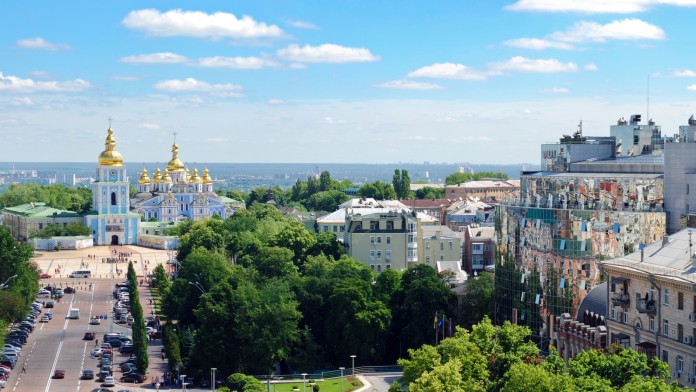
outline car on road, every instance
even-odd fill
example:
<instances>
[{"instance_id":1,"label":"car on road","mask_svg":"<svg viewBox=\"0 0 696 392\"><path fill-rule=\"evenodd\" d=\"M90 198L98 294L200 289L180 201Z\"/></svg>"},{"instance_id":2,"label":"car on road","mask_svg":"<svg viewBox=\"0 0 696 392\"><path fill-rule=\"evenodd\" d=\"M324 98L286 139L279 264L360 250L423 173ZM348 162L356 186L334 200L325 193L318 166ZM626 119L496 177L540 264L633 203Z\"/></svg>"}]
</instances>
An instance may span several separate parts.
<instances>
[{"instance_id":1,"label":"car on road","mask_svg":"<svg viewBox=\"0 0 696 392\"><path fill-rule=\"evenodd\" d=\"M45 289L40 289L37 295L39 297L43 297L48 298L51 296L51 292L50 291Z\"/></svg>"},{"instance_id":2,"label":"car on road","mask_svg":"<svg viewBox=\"0 0 696 392\"><path fill-rule=\"evenodd\" d=\"M89 323L91 325L100 325L101 323L100 317L96 316L92 318Z\"/></svg>"},{"instance_id":3,"label":"car on road","mask_svg":"<svg viewBox=\"0 0 696 392\"><path fill-rule=\"evenodd\" d=\"M60 288L55 291L55 297L58 298L63 297L64 293L63 289Z\"/></svg>"},{"instance_id":4,"label":"car on road","mask_svg":"<svg viewBox=\"0 0 696 392\"><path fill-rule=\"evenodd\" d=\"M47 316L49 320L52 320L52 316L53 316L51 312L47 312L46 314L45 312L45 316Z\"/></svg>"},{"instance_id":5,"label":"car on road","mask_svg":"<svg viewBox=\"0 0 696 392\"><path fill-rule=\"evenodd\" d=\"M94 376L94 371L90 369L84 369L82 373L82 379L93 379L95 375Z\"/></svg>"},{"instance_id":6,"label":"car on road","mask_svg":"<svg viewBox=\"0 0 696 392\"><path fill-rule=\"evenodd\" d=\"M85 332L83 339L84 340L94 340L95 338L95 333L93 332Z\"/></svg>"},{"instance_id":7,"label":"car on road","mask_svg":"<svg viewBox=\"0 0 696 392\"><path fill-rule=\"evenodd\" d=\"M47 301L45 305L43 306L46 308L53 308L54 306L54 301Z\"/></svg>"},{"instance_id":8,"label":"car on road","mask_svg":"<svg viewBox=\"0 0 696 392\"><path fill-rule=\"evenodd\" d=\"M43 315L40 321L40 322L44 322L44 323L49 321L50 320L48 316L47 315Z\"/></svg>"},{"instance_id":9,"label":"car on road","mask_svg":"<svg viewBox=\"0 0 696 392\"><path fill-rule=\"evenodd\" d=\"M102 384L104 386L115 386L115 378L111 376L106 376Z\"/></svg>"},{"instance_id":10,"label":"car on road","mask_svg":"<svg viewBox=\"0 0 696 392\"><path fill-rule=\"evenodd\" d=\"M54 372L53 378L58 379L63 379L65 376L65 370L60 369L56 369Z\"/></svg>"},{"instance_id":11,"label":"car on road","mask_svg":"<svg viewBox=\"0 0 696 392\"><path fill-rule=\"evenodd\" d=\"M70 294L75 293L75 289L72 287L69 286L65 288L64 291L65 294Z\"/></svg>"},{"instance_id":12,"label":"car on road","mask_svg":"<svg viewBox=\"0 0 696 392\"><path fill-rule=\"evenodd\" d=\"M126 373L121 377L121 381L124 382L143 383L146 379L146 378L143 374L130 372L132 373Z\"/></svg>"},{"instance_id":13,"label":"car on road","mask_svg":"<svg viewBox=\"0 0 696 392\"><path fill-rule=\"evenodd\" d=\"M106 377L110 376L110 375L108 371L100 371L97 376L97 381L102 382L103 382Z\"/></svg>"},{"instance_id":14,"label":"car on road","mask_svg":"<svg viewBox=\"0 0 696 392\"><path fill-rule=\"evenodd\" d=\"M46 273L42 273L41 275L40 273L40 279L50 279L52 276L51 275Z\"/></svg>"}]
</instances>

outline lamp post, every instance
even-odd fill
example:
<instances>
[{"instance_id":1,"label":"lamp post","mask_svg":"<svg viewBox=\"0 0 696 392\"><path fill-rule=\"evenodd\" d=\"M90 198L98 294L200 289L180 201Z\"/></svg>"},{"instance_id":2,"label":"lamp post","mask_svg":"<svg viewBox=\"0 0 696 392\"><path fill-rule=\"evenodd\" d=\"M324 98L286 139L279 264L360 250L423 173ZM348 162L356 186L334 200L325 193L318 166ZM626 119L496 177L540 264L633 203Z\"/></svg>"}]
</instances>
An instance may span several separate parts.
<instances>
[{"instance_id":1,"label":"lamp post","mask_svg":"<svg viewBox=\"0 0 696 392\"><path fill-rule=\"evenodd\" d=\"M189 280L188 284L192 285L199 289L200 290L202 294L206 294L206 291L199 282L190 282Z\"/></svg>"},{"instance_id":2,"label":"lamp post","mask_svg":"<svg viewBox=\"0 0 696 392\"><path fill-rule=\"evenodd\" d=\"M343 386L343 380L345 367L339 367L339 369L341 373L341 392L343 392L344 391Z\"/></svg>"},{"instance_id":3,"label":"lamp post","mask_svg":"<svg viewBox=\"0 0 696 392\"><path fill-rule=\"evenodd\" d=\"M8 286L8 284L12 279L17 277L17 275L14 275L10 277L1 285L0 286L0 290L6 289Z\"/></svg>"},{"instance_id":4,"label":"lamp post","mask_svg":"<svg viewBox=\"0 0 696 392\"><path fill-rule=\"evenodd\" d=\"M217 369L218 368L211 368L211 390L215 391L215 373Z\"/></svg>"},{"instance_id":5,"label":"lamp post","mask_svg":"<svg viewBox=\"0 0 696 392\"><path fill-rule=\"evenodd\" d=\"M355 377L355 361L356 355L351 355L352 363L352 376Z\"/></svg>"},{"instance_id":6,"label":"lamp post","mask_svg":"<svg viewBox=\"0 0 696 392\"><path fill-rule=\"evenodd\" d=\"M303 377L303 391L306 392L306 379L307 373L303 373L301 374Z\"/></svg>"}]
</instances>

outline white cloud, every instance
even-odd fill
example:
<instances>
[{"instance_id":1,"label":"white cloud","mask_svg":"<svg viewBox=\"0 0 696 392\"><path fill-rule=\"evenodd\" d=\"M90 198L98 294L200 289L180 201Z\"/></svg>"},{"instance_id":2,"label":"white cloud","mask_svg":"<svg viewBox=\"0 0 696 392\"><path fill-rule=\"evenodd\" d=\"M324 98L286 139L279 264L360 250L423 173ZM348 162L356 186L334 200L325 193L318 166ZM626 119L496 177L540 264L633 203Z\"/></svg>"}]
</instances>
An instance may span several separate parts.
<instances>
[{"instance_id":1,"label":"white cloud","mask_svg":"<svg viewBox=\"0 0 696 392\"><path fill-rule=\"evenodd\" d=\"M274 98L267 101L267 104L272 105L281 105L285 103L283 100L280 99L276 99Z\"/></svg>"},{"instance_id":2,"label":"white cloud","mask_svg":"<svg viewBox=\"0 0 696 392\"><path fill-rule=\"evenodd\" d=\"M211 68L222 68L245 69L259 69L267 67L275 67L279 65L276 62L256 57L235 57L213 56L215 57L202 58L191 61L190 65Z\"/></svg>"},{"instance_id":3,"label":"white cloud","mask_svg":"<svg viewBox=\"0 0 696 392\"><path fill-rule=\"evenodd\" d=\"M186 36L217 39L224 38L271 38L282 37L286 34L277 26L255 21L252 17L245 15L240 18L231 13L219 12L210 14L199 11L184 11L180 9L172 10L163 13L154 9L144 9L130 12L122 21L123 25L131 29L143 31L154 36Z\"/></svg>"},{"instance_id":4,"label":"white cloud","mask_svg":"<svg viewBox=\"0 0 696 392\"><path fill-rule=\"evenodd\" d=\"M55 76L51 73L47 71L39 70L35 70L37 71L33 71L29 72L30 75L40 79L47 79Z\"/></svg>"},{"instance_id":5,"label":"white cloud","mask_svg":"<svg viewBox=\"0 0 696 392\"><path fill-rule=\"evenodd\" d=\"M343 124L347 122L345 120L335 119L331 117L325 117L319 121L319 123L326 124L332 124L330 125L337 124Z\"/></svg>"},{"instance_id":6,"label":"white cloud","mask_svg":"<svg viewBox=\"0 0 696 392\"><path fill-rule=\"evenodd\" d=\"M80 92L91 88L92 86L89 82L82 79L77 79L70 81L58 82L60 81L37 81L30 79L24 79L14 76L4 76L0 72L0 91L25 92Z\"/></svg>"},{"instance_id":7,"label":"white cloud","mask_svg":"<svg viewBox=\"0 0 696 392\"><path fill-rule=\"evenodd\" d=\"M160 126L158 124L154 123L142 123L138 125L139 128L144 129L152 130L156 130L160 129Z\"/></svg>"},{"instance_id":8,"label":"white cloud","mask_svg":"<svg viewBox=\"0 0 696 392\"><path fill-rule=\"evenodd\" d=\"M324 44L317 46L304 45L303 47L293 44L285 48L277 51L278 56L288 60L300 62L327 63L367 62L377 61L379 58L371 53L367 48L353 48L332 44Z\"/></svg>"},{"instance_id":9,"label":"white cloud","mask_svg":"<svg viewBox=\"0 0 696 392\"><path fill-rule=\"evenodd\" d=\"M21 48L34 49L44 50L51 51L56 51L65 50L70 48L68 45L60 43L53 43L46 40L40 37L35 38L21 39L16 42L16 46Z\"/></svg>"},{"instance_id":10,"label":"white cloud","mask_svg":"<svg viewBox=\"0 0 696 392\"><path fill-rule=\"evenodd\" d=\"M583 68L584 70L589 71L597 71L598 69L598 68L595 64L591 63L587 63Z\"/></svg>"},{"instance_id":11,"label":"white cloud","mask_svg":"<svg viewBox=\"0 0 696 392\"><path fill-rule=\"evenodd\" d=\"M298 63L291 63L290 65L289 63L289 68L292 69L298 70L301 69L306 69L307 67L307 65L306 64Z\"/></svg>"},{"instance_id":12,"label":"white cloud","mask_svg":"<svg viewBox=\"0 0 696 392\"><path fill-rule=\"evenodd\" d=\"M296 20L288 20L287 23L288 25L296 28L305 29L319 29L317 28L319 27L312 23Z\"/></svg>"},{"instance_id":13,"label":"white cloud","mask_svg":"<svg viewBox=\"0 0 696 392\"><path fill-rule=\"evenodd\" d=\"M696 84L692 84L694 85L690 85L686 88L691 91L696 91Z\"/></svg>"},{"instance_id":14,"label":"white cloud","mask_svg":"<svg viewBox=\"0 0 696 392\"><path fill-rule=\"evenodd\" d=\"M535 50L553 49L568 50L572 50L576 48L569 44L545 39L531 38L520 38L506 41L505 44L507 46Z\"/></svg>"},{"instance_id":15,"label":"white cloud","mask_svg":"<svg viewBox=\"0 0 696 392\"><path fill-rule=\"evenodd\" d=\"M605 42L609 40L641 40L645 39L654 40L660 40L665 39L666 34L660 27L650 24L639 19L625 19L621 20L616 20L603 25L595 22L590 22L582 21L575 24L569 29L563 32L558 32L552 33L549 37L558 41L579 43L580 42Z\"/></svg>"},{"instance_id":16,"label":"white cloud","mask_svg":"<svg viewBox=\"0 0 696 392\"><path fill-rule=\"evenodd\" d=\"M491 68L503 71L533 72L544 73L567 72L573 72L578 71L578 67L574 62L564 63L555 59L531 59L520 56L516 56L504 62L492 63Z\"/></svg>"},{"instance_id":17,"label":"white cloud","mask_svg":"<svg viewBox=\"0 0 696 392\"><path fill-rule=\"evenodd\" d=\"M686 69L684 70L678 70L674 72L673 72L672 76L677 77L684 77L691 78L696 77L696 72Z\"/></svg>"},{"instance_id":18,"label":"white cloud","mask_svg":"<svg viewBox=\"0 0 696 392\"><path fill-rule=\"evenodd\" d=\"M186 57L181 55L169 52L161 52L155 53L129 56L121 58L120 61L125 63L140 64L167 64L184 63L188 61Z\"/></svg>"},{"instance_id":19,"label":"white cloud","mask_svg":"<svg viewBox=\"0 0 696 392\"><path fill-rule=\"evenodd\" d=\"M546 93L566 93L570 92L570 90L566 88L552 87L553 88L539 90L539 92Z\"/></svg>"},{"instance_id":20,"label":"white cloud","mask_svg":"<svg viewBox=\"0 0 696 392\"><path fill-rule=\"evenodd\" d=\"M409 77L437 78L450 79L473 80L479 80L486 79L488 75L482 72L474 70L473 69L462 64L448 63L436 63L432 65L420 68L408 74Z\"/></svg>"},{"instance_id":21,"label":"white cloud","mask_svg":"<svg viewBox=\"0 0 696 392\"><path fill-rule=\"evenodd\" d=\"M412 90L443 90L444 87L436 84L430 83L419 82L408 80L395 80L391 81L382 83L376 85L376 87L381 88L395 89Z\"/></svg>"},{"instance_id":22,"label":"white cloud","mask_svg":"<svg viewBox=\"0 0 696 392\"><path fill-rule=\"evenodd\" d=\"M160 91L177 92L204 92L212 95L224 97L243 97L243 87L235 84L213 84L206 82L197 80L193 78L187 78L183 80L166 80L155 84L155 88Z\"/></svg>"},{"instance_id":23,"label":"white cloud","mask_svg":"<svg viewBox=\"0 0 696 392\"><path fill-rule=\"evenodd\" d=\"M32 106L35 104L34 103L30 98L26 97L16 97L11 100L12 105L19 106Z\"/></svg>"},{"instance_id":24,"label":"white cloud","mask_svg":"<svg viewBox=\"0 0 696 392\"><path fill-rule=\"evenodd\" d=\"M134 75L116 75L111 77L111 79L115 80L124 81L137 81L143 79L143 77L142 76Z\"/></svg>"},{"instance_id":25,"label":"white cloud","mask_svg":"<svg viewBox=\"0 0 696 392\"><path fill-rule=\"evenodd\" d=\"M681 6L685 7L696 6L696 0L588 0L519 0L515 3L504 8L509 10L522 11L553 12L568 12L591 13L634 13L647 11L654 6L660 5Z\"/></svg>"}]
</instances>

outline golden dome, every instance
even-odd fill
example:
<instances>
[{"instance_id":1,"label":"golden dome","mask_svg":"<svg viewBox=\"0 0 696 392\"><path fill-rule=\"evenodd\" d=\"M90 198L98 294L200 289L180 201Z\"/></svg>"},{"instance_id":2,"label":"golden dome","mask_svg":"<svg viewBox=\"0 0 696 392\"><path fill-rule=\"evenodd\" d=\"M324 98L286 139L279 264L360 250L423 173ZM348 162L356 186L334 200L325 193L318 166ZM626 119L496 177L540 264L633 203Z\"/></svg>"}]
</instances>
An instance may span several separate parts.
<instances>
[{"instance_id":1,"label":"golden dome","mask_svg":"<svg viewBox=\"0 0 696 392\"><path fill-rule=\"evenodd\" d=\"M210 177L209 172L207 168L205 168L203 173L202 182L205 184L212 184L213 182L212 178Z\"/></svg>"},{"instance_id":2,"label":"golden dome","mask_svg":"<svg viewBox=\"0 0 696 392\"><path fill-rule=\"evenodd\" d=\"M168 173L168 169L165 169L160 179L161 183L173 183L172 179L170 178Z\"/></svg>"},{"instance_id":3,"label":"golden dome","mask_svg":"<svg viewBox=\"0 0 696 392\"><path fill-rule=\"evenodd\" d=\"M149 176L147 174L147 170L144 168L143 167L139 180L139 185L146 185L151 183Z\"/></svg>"},{"instance_id":4,"label":"golden dome","mask_svg":"<svg viewBox=\"0 0 696 392\"><path fill-rule=\"evenodd\" d=\"M161 172L159 168L157 168L155 174L153 178L153 183L160 183L161 181Z\"/></svg>"},{"instance_id":5,"label":"golden dome","mask_svg":"<svg viewBox=\"0 0 696 392\"><path fill-rule=\"evenodd\" d=\"M121 166L123 163L123 156L119 152L115 150L116 145L116 141L113 134L111 127L107 131L108 135L105 142L105 149L99 156L99 166Z\"/></svg>"},{"instance_id":6,"label":"golden dome","mask_svg":"<svg viewBox=\"0 0 696 392\"><path fill-rule=\"evenodd\" d=\"M197 168L194 168L193 174L189 179L189 183L201 183L203 182L201 178L198 176L198 172Z\"/></svg>"},{"instance_id":7,"label":"golden dome","mask_svg":"<svg viewBox=\"0 0 696 392\"><path fill-rule=\"evenodd\" d=\"M168 163L166 168L170 172L177 172L184 171L185 167L182 161L179 160L178 155L178 145L175 143L173 143L172 148L172 160Z\"/></svg>"}]
</instances>

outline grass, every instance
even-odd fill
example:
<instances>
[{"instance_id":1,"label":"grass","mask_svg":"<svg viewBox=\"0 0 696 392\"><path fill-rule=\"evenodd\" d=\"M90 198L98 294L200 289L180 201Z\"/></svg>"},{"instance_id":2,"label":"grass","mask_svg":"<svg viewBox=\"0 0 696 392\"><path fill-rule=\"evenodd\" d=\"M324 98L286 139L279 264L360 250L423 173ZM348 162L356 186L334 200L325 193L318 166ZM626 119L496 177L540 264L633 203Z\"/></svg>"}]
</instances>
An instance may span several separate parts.
<instances>
[{"instance_id":1,"label":"grass","mask_svg":"<svg viewBox=\"0 0 696 392\"><path fill-rule=\"evenodd\" d=\"M299 388L299 392L305 392L303 385L302 380L294 382L273 384L270 385L270 392L293 392L293 386L297 386ZM341 392L341 379L339 378L317 382L320 388L319 392ZM362 383L356 379L353 381L358 385L352 385L349 377L345 377L343 381L343 391L345 392L354 391L362 387ZM306 384L306 391L311 392L312 390L308 381ZM262 381L264 387L267 385Z\"/></svg>"}]
</instances>

